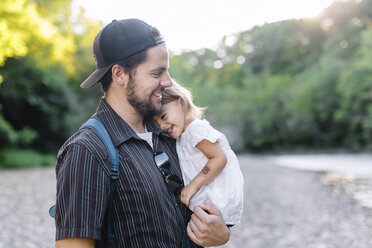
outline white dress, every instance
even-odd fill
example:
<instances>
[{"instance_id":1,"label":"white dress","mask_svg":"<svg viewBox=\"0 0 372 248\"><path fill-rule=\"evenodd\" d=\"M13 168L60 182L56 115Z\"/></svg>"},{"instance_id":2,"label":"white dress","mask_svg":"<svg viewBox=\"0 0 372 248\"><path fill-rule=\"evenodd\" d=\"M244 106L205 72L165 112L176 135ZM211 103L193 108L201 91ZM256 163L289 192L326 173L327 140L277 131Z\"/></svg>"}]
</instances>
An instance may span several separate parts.
<instances>
[{"instance_id":1,"label":"white dress","mask_svg":"<svg viewBox=\"0 0 372 248\"><path fill-rule=\"evenodd\" d=\"M219 142L227 157L227 164L217 177L210 183L201 187L197 192L190 200L189 208L193 210L196 205L207 202L211 202L221 213L226 224L235 224L239 223L243 208L243 194L244 180L235 154L230 147L225 135L213 128L207 120L200 120L198 119L191 122L184 132L177 140L176 146L185 185L189 184L191 180L201 172L208 160L208 158L195 146L201 141L205 139L213 143Z\"/></svg>"}]
</instances>

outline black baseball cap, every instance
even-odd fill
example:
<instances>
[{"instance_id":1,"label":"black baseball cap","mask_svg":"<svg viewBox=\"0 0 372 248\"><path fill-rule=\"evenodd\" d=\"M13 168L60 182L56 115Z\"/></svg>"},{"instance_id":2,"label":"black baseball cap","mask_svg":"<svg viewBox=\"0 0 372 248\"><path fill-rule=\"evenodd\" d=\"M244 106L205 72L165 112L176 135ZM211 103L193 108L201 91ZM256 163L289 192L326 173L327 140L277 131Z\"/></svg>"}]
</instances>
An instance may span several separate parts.
<instances>
[{"instance_id":1,"label":"black baseball cap","mask_svg":"<svg viewBox=\"0 0 372 248\"><path fill-rule=\"evenodd\" d=\"M106 26L97 34L93 43L93 51L97 69L79 86L82 88L88 88L98 83L114 64L135 54L162 43L165 41L162 36L153 32L154 28L140 19L124 19L122 20L115 20Z\"/></svg>"}]
</instances>

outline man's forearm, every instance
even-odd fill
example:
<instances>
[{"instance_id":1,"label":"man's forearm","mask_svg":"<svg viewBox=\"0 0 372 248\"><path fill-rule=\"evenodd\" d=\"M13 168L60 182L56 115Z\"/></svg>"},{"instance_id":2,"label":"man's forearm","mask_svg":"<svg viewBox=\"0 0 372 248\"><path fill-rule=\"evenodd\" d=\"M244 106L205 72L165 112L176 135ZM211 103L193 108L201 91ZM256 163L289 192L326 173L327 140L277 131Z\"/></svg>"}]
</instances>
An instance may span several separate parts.
<instances>
[{"instance_id":1,"label":"man's forearm","mask_svg":"<svg viewBox=\"0 0 372 248\"><path fill-rule=\"evenodd\" d=\"M66 239L56 240L56 248L94 248L95 246L95 240L91 239L81 238L70 238Z\"/></svg>"}]
</instances>

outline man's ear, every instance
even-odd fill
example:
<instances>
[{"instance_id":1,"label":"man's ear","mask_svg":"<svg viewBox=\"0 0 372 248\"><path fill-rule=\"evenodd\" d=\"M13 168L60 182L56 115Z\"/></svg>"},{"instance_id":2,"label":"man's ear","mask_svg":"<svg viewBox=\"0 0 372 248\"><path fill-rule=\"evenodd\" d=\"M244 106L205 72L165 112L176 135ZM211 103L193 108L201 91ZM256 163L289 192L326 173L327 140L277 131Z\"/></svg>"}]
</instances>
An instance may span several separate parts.
<instances>
[{"instance_id":1,"label":"man's ear","mask_svg":"<svg viewBox=\"0 0 372 248\"><path fill-rule=\"evenodd\" d=\"M113 82L118 84L121 86L126 86L126 85L129 80L129 75L121 65L115 64L112 68L112 78Z\"/></svg>"}]
</instances>

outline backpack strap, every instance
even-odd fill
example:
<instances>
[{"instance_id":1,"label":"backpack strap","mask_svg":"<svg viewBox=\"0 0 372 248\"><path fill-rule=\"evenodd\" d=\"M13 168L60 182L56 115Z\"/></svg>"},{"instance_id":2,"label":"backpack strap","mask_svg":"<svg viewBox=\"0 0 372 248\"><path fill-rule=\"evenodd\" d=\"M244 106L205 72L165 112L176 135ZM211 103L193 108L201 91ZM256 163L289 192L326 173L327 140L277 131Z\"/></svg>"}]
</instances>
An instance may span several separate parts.
<instances>
[{"instance_id":1,"label":"backpack strap","mask_svg":"<svg viewBox=\"0 0 372 248\"><path fill-rule=\"evenodd\" d=\"M118 172L119 160L118 151L116 147L114 145L108 132L106 128L102 122L98 117L94 115L83 124L79 129L89 128L93 130L99 136L101 140L104 144L108 153L112 175L110 176L115 178L113 179L118 179Z\"/></svg>"},{"instance_id":2,"label":"backpack strap","mask_svg":"<svg viewBox=\"0 0 372 248\"><path fill-rule=\"evenodd\" d=\"M89 128L93 130L98 135L105 146L109 157L110 163L111 172L110 177L111 178L110 183L110 196L108 208L108 237L111 243L115 243L115 236L112 231L112 216L113 196L115 192L116 188L116 182L119 176L119 170L118 172L119 163L119 159L118 150L113 143L111 138L106 128L98 116L94 115L89 119L81 126L79 130L85 128Z\"/></svg>"},{"instance_id":3,"label":"backpack strap","mask_svg":"<svg viewBox=\"0 0 372 248\"><path fill-rule=\"evenodd\" d=\"M109 158L111 171L110 178L111 178L110 183L110 196L108 210L108 237L111 243L115 243L115 235L113 234L111 224L112 220L112 216L113 196L116 189L116 181L119 176L119 169L118 171L119 164L119 160L118 149L114 145L110 136L106 128L98 116L94 115L84 123L79 129L88 128L92 129L99 137L104 144L106 148ZM55 204L49 209L49 213L51 217L55 218Z\"/></svg>"}]
</instances>

